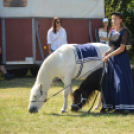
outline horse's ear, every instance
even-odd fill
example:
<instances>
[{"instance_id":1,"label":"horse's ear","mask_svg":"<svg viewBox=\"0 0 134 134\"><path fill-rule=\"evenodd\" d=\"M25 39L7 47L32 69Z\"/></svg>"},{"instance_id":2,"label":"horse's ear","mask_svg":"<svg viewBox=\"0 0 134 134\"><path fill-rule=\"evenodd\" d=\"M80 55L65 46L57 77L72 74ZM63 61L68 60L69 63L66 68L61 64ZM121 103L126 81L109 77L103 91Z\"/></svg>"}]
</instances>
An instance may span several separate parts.
<instances>
[{"instance_id":1,"label":"horse's ear","mask_svg":"<svg viewBox=\"0 0 134 134\"><path fill-rule=\"evenodd\" d=\"M40 89L41 91L42 87L42 84L40 84L42 83L38 84L38 89Z\"/></svg>"}]
</instances>

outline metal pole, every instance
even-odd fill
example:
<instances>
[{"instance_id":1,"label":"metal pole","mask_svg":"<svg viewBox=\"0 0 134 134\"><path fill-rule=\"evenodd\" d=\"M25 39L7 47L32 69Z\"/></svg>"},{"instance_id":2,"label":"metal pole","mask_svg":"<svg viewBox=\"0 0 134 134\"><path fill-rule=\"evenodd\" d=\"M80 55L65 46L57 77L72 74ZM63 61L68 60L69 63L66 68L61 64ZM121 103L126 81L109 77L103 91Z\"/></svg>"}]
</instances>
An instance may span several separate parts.
<instances>
[{"instance_id":1,"label":"metal pole","mask_svg":"<svg viewBox=\"0 0 134 134\"><path fill-rule=\"evenodd\" d=\"M33 55L33 63L36 63L36 39L35 26L35 20L36 19L32 18L32 41Z\"/></svg>"},{"instance_id":2,"label":"metal pole","mask_svg":"<svg viewBox=\"0 0 134 134\"><path fill-rule=\"evenodd\" d=\"M90 21L89 19L89 30L90 42L93 42L92 29L91 19Z\"/></svg>"},{"instance_id":3,"label":"metal pole","mask_svg":"<svg viewBox=\"0 0 134 134\"><path fill-rule=\"evenodd\" d=\"M42 46L41 41L39 36L38 27L38 20L36 18L36 31L38 42L39 47L41 56L42 58L43 61L44 59L44 55Z\"/></svg>"},{"instance_id":4,"label":"metal pole","mask_svg":"<svg viewBox=\"0 0 134 134\"><path fill-rule=\"evenodd\" d=\"M6 64L6 39L5 26L5 19L1 19L1 23L2 31L2 60L3 64Z\"/></svg>"}]
</instances>

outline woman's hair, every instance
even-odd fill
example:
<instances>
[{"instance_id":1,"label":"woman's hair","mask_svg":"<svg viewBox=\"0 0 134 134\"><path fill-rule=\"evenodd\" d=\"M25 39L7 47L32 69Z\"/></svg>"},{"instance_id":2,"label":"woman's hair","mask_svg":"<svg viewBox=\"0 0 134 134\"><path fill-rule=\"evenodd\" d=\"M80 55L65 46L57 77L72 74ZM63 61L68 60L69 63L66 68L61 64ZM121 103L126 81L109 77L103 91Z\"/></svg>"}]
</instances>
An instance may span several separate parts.
<instances>
[{"instance_id":1,"label":"woman's hair","mask_svg":"<svg viewBox=\"0 0 134 134\"><path fill-rule=\"evenodd\" d=\"M56 34L57 33L56 26L57 20L60 20L61 22L60 18L56 17L54 17L52 23L52 31Z\"/></svg>"},{"instance_id":2,"label":"woman's hair","mask_svg":"<svg viewBox=\"0 0 134 134\"><path fill-rule=\"evenodd\" d=\"M124 23L125 22L122 22L120 23L121 27L126 28L127 28Z\"/></svg>"},{"instance_id":3,"label":"woman's hair","mask_svg":"<svg viewBox=\"0 0 134 134\"><path fill-rule=\"evenodd\" d=\"M109 24L107 27L107 36L108 38L109 28ZM103 21L101 26L103 29L104 25L104 24Z\"/></svg>"},{"instance_id":4,"label":"woman's hair","mask_svg":"<svg viewBox=\"0 0 134 134\"><path fill-rule=\"evenodd\" d=\"M117 15L115 16L119 16L118 17L123 20L122 21L120 24L121 27L126 28L125 23L124 25L123 18L121 16Z\"/></svg>"}]
</instances>

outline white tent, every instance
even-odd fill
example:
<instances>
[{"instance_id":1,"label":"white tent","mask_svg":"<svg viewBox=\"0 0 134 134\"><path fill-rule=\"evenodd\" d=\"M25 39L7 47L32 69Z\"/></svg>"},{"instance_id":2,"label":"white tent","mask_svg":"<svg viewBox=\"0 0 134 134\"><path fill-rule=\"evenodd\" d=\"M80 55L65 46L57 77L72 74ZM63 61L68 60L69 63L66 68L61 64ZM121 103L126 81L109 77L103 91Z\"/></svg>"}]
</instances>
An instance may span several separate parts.
<instances>
[{"instance_id":1,"label":"white tent","mask_svg":"<svg viewBox=\"0 0 134 134\"><path fill-rule=\"evenodd\" d=\"M26 7L4 7L4 0L0 0L0 18L11 18L16 17L14 18L29 17L37 17L52 18L55 16L57 16L61 18L99 18L104 18L104 0L27 0L27 4Z\"/></svg>"}]
</instances>

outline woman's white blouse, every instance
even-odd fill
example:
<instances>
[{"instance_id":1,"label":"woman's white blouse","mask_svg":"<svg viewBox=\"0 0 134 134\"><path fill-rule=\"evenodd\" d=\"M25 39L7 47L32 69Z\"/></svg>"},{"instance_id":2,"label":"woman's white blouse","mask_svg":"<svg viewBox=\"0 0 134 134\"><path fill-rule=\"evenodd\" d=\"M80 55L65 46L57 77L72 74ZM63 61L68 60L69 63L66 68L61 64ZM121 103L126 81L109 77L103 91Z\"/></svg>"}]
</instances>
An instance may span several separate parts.
<instances>
[{"instance_id":1,"label":"woman's white blouse","mask_svg":"<svg viewBox=\"0 0 134 134\"><path fill-rule=\"evenodd\" d=\"M104 36L102 37L107 38L109 37L109 34L108 37L107 36L107 32L101 31L99 31L99 32L99 37ZM100 38L100 42L106 42L106 43L108 46L109 42L104 40L101 40L101 38Z\"/></svg>"},{"instance_id":2,"label":"woman's white blouse","mask_svg":"<svg viewBox=\"0 0 134 134\"><path fill-rule=\"evenodd\" d=\"M67 37L65 29L64 29L62 26L56 34L52 31L52 28L50 28L47 34L47 44L51 44L51 49L55 51L56 50L61 46L64 44L68 44L67 41Z\"/></svg>"}]
</instances>

